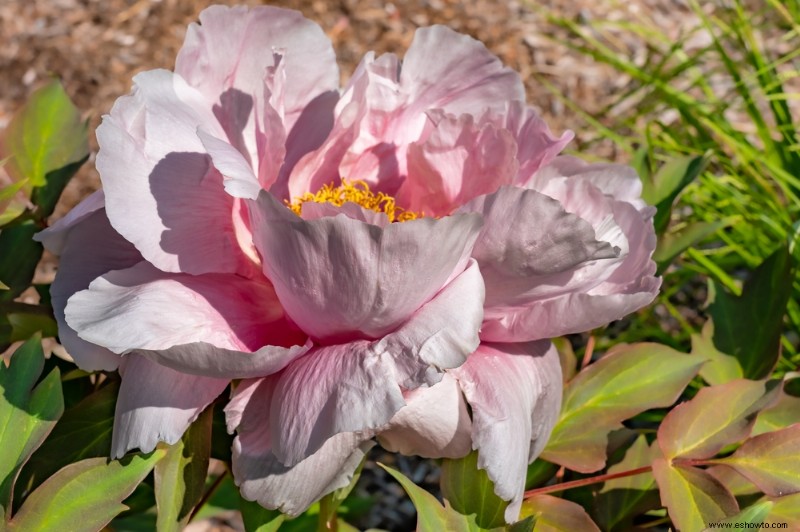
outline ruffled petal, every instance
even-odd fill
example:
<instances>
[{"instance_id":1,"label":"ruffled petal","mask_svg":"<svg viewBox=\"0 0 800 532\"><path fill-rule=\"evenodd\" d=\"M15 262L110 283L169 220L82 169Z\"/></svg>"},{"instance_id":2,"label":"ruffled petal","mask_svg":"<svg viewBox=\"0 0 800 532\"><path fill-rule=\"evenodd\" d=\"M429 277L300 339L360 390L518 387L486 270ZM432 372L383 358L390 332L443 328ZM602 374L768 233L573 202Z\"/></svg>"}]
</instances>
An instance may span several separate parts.
<instances>
[{"instance_id":1,"label":"ruffled petal","mask_svg":"<svg viewBox=\"0 0 800 532\"><path fill-rule=\"evenodd\" d=\"M283 109L287 126L289 132L311 102L324 93L338 90L339 73L332 45L318 25L302 16L300 12L269 6L248 7L240 6L231 7L216 5L201 11L199 24L194 23L189 26L184 43L177 57L175 71L201 92L211 102L218 106L218 113L226 113L225 102L219 100L222 95L239 93L247 96L255 109L263 109L267 102L262 101L265 78L269 69L276 66L274 53L279 52L285 67Z\"/></svg>"},{"instance_id":2,"label":"ruffled petal","mask_svg":"<svg viewBox=\"0 0 800 532\"><path fill-rule=\"evenodd\" d=\"M455 115L469 114L480 116L487 110L502 111L508 101L524 100L524 88L518 75L506 67L478 41L442 26L417 29L401 66L396 56L388 53L376 59L374 54L367 54L355 72L336 109L336 119L331 136L319 149L301 160L290 179L292 197L316 189L341 177L366 181L374 189L393 194L407 174L407 151L409 144L420 139L428 120L426 113L433 108Z\"/></svg>"},{"instance_id":3,"label":"ruffled petal","mask_svg":"<svg viewBox=\"0 0 800 532\"><path fill-rule=\"evenodd\" d=\"M471 421L460 389L455 379L450 374L445 374L440 382L430 387L423 387L403 393L407 405L399 410L391 420L387 428L379 432L378 439L382 446L390 451L430 458L459 458L467 455L471 449Z\"/></svg>"},{"instance_id":4,"label":"ruffled petal","mask_svg":"<svg viewBox=\"0 0 800 532\"><path fill-rule=\"evenodd\" d=\"M138 448L143 452L151 452L159 441L175 444L188 427L207 406L222 393L229 383L228 379L218 379L188 375L168 369L135 354L125 357L125 362L121 367L122 383L117 400L112 441L111 458L121 458L129 449Z\"/></svg>"},{"instance_id":5,"label":"ruffled petal","mask_svg":"<svg viewBox=\"0 0 800 532\"><path fill-rule=\"evenodd\" d=\"M477 215L459 215L437 220L427 218L392 224L382 228L343 216L328 217L307 221L297 217L267 193L261 193L258 202L251 202L252 223L256 245L262 257L264 273L273 283L279 299L293 321L311 337L324 343L334 343L359 338L379 338L397 327L464 269L482 222Z\"/></svg>"},{"instance_id":6,"label":"ruffled petal","mask_svg":"<svg viewBox=\"0 0 800 532\"><path fill-rule=\"evenodd\" d=\"M619 251L606 242L598 241L593 227L585 220L566 211L560 202L536 191L512 187L503 187L493 194L478 197L461 208L461 212L478 212L483 215L485 223L472 254L479 262L487 288L486 309L506 307L539 293L547 286L562 288L573 279L580 268L589 262L606 263L603 259L616 258Z\"/></svg>"},{"instance_id":7,"label":"ruffled petal","mask_svg":"<svg viewBox=\"0 0 800 532\"><path fill-rule=\"evenodd\" d=\"M449 214L458 206L482 194L494 192L502 185L510 184L517 172L519 166L516 158L517 146L511 132L488 123L476 123L471 115L453 116L436 116L437 125L424 142L411 143L408 152L408 175L397 194L398 202L409 210L433 216L441 216Z\"/></svg>"},{"instance_id":8,"label":"ruffled petal","mask_svg":"<svg viewBox=\"0 0 800 532\"><path fill-rule=\"evenodd\" d=\"M118 355L101 346L81 339L65 320L65 309L68 299L78 292L87 288L94 279L109 271L129 267L141 261L141 256L134 246L119 235L111 226L105 214L102 193L95 193L50 228L38 234L36 238L44 243L49 250L60 255L59 269L51 288L51 302L59 330L59 339L70 355L81 368L88 371L104 370L109 371L116 369L121 360Z\"/></svg>"},{"instance_id":9,"label":"ruffled petal","mask_svg":"<svg viewBox=\"0 0 800 532\"><path fill-rule=\"evenodd\" d=\"M226 274L208 274L200 276L163 273L144 261L130 268L109 272L93 281L87 289L73 295L67 304L66 320L84 340L103 346L118 354L136 350L167 350L175 346L201 342L224 349L252 352L266 345L292 345L305 340L288 326L271 285Z\"/></svg>"},{"instance_id":10,"label":"ruffled petal","mask_svg":"<svg viewBox=\"0 0 800 532\"><path fill-rule=\"evenodd\" d=\"M518 519L525 484L526 466L536 458L545 445L559 414L562 394L562 376L557 351L548 341L523 344L482 344L463 366L451 371L458 381L472 410L472 446L479 451L478 467L485 470L494 484L495 493L503 499L511 502L504 515L508 523Z\"/></svg>"},{"instance_id":11,"label":"ruffled petal","mask_svg":"<svg viewBox=\"0 0 800 532\"><path fill-rule=\"evenodd\" d=\"M134 244L148 261L164 271L193 273L228 272L251 273L254 267L239 245L234 224L234 199L223 191L222 175L212 166L196 131L199 126L218 139L226 136L201 95L177 75L166 71L149 71L136 76L131 96L120 98L97 130L100 149L96 162L105 192L108 215L112 225L121 235Z\"/></svg>"},{"instance_id":12,"label":"ruffled petal","mask_svg":"<svg viewBox=\"0 0 800 532\"><path fill-rule=\"evenodd\" d=\"M272 438L270 434L270 405L272 401L274 388L272 378L246 382L244 387L238 386L230 402L236 407L226 409L229 427L238 427L233 446L233 472L235 481L245 499L256 501L266 508L277 509L291 516L298 515L323 496L350 483L356 469L363 460L372 443L367 438L351 433L338 434L327 440L319 450L304 460L291 467L284 466L272 452Z\"/></svg>"},{"instance_id":13,"label":"ruffled petal","mask_svg":"<svg viewBox=\"0 0 800 532\"><path fill-rule=\"evenodd\" d=\"M386 425L405 404L403 393L423 385L432 385L441 379L444 369L459 366L478 345L478 334L482 313L483 289L477 265L473 262L468 269L452 282L399 329L376 342L358 341L332 346L316 347L275 376L276 382L275 398L272 404L273 451L284 464L292 465L316 452L328 438L345 431L369 434Z\"/></svg>"}]
</instances>

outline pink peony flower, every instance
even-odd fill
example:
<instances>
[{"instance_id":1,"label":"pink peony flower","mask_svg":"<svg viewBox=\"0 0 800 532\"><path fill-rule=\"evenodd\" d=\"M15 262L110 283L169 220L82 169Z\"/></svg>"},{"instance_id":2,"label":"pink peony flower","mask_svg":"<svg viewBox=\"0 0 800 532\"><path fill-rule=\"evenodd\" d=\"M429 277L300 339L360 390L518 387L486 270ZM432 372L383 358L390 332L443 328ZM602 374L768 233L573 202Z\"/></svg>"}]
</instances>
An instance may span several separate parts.
<instances>
[{"instance_id":1,"label":"pink peony flower","mask_svg":"<svg viewBox=\"0 0 800 532\"><path fill-rule=\"evenodd\" d=\"M642 202L640 180L629 167L591 164L558 155L572 136L555 137L525 102L522 81L477 41L440 26L418 30L402 62L395 55L366 55L340 96L334 51L320 28L297 13L267 6L249 9L212 6L189 29L174 72L155 70L136 75L132 94L119 99L96 133L101 147L96 163L104 187L40 236L62 261L51 295L63 342L79 365L88 370L120 370L122 381L115 422L112 455L118 457L134 447L149 452L158 441L175 442L199 413L235 379L241 378L226 409L230 431L235 430L233 473L245 497L296 516L326 493L347 484L375 436L389 449L432 457L461 457L475 448L500 497L512 501L505 518L517 518L527 465L543 448L560 409L561 377L557 356L547 338L601 326L648 304L656 293L652 209Z\"/></svg>"}]
</instances>

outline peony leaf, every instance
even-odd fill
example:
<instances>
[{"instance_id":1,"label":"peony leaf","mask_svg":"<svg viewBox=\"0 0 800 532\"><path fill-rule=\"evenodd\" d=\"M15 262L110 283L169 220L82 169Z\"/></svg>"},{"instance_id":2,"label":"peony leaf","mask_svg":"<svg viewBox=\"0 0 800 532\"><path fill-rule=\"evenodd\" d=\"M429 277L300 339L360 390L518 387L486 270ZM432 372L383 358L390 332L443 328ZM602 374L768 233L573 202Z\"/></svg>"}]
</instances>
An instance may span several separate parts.
<instances>
[{"instance_id":1,"label":"peony leaf","mask_svg":"<svg viewBox=\"0 0 800 532\"><path fill-rule=\"evenodd\" d=\"M0 361L0 427L0 509L0 524L3 517L9 519L15 481L22 467L51 431L63 412L63 398L61 390L60 373L57 367L34 387L44 367L44 356L39 335L35 335L16 350L12 356L8 368Z\"/></svg>"},{"instance_id":2,"label":"peony leaf","mask_svg":"<svg viewBox=\"0 0 800 532\"><path fill-rule=\"evenodd\" d=\"M68 464L88 458L109 457L116 401L119 386L119 382L111 382L67 410L58 422L50 435L21 472L20 479L22 490L17 485L17 491L25 495L34 489L46 479Z\"/></svg>"},{"instance_id":3,"label":"peony leaf","mask_svg":"<svg viewBox=\"0 0 800 532\"><path fill-rule=\"evenodd\" d=\"M720 522L724 523L739 524L743 525L750 524L754 525L763 523L766 518L774 506L773 502L767 500L758 502L748 507L736 514ZM745 528L743 527L734 527L737 528Z\"/></svg>"},{"instance_id":4,"label":"peony leaf","mask_svg":"<svg viewBox=\"0 0 800 532\"><path fill-rule=\"evenodd\" d=\"M604 466L608 432L619 427L622 421L648 409L668 406L676 401L685 387L696 374L703 362L659 344L642 343L630 345L617 346L602 358L579 373L565 388L561 416L541 457L545 459L584 473L596 471Z\"/></svg>"},{"instance_id":5,"label":"peony leaf","mask_svg":"<svg viewBox=\"0 0 800 532\"><path fill-rule=\"evenodd\" d=\"M651 177L642 179L643 187L642 197L649 204L657 206L657 212L654 218L655 229L658 234L662 234L668 226L671 213L672 205L683 189L695 179L704 169L707 163L706 156L696 156L694 157L677 157L670 160L665 164Z\"/></svg>"},{"instance_id":6,"label":"peony leaf","mask_svg":"<svg viewBox=\"0 0 800 532\"><path fill-rule=\"evenodd\" d=\"M783 389L779 392L777 401L771 406L761 411L758 415L752 433L753 436L768 432L779 430L800 422L800 398L794 396L786 393L785 389L789 381L784 381Z\"/></svg>"},{"instance_id":7,"label":"peony leaf","mask_svg":"<svg viewBox=\"0 0 800 532\"><path fill-rule=\"evenodd\" d=\"M276 532L285 521L286 516L277 510L272 510L264 508L256 502L241 499L240 505L244 526L246 532Z\"/></svg>"},{"instance_id":8,"label":"peony leaf","mask_svg":"<svg viewBox=\"0 0 800 532\"><path fill-rule=\"evenodd\" d=\"M166 452L159 449L147 455L136 454L112 461L105 458L91 458L67 466L48 479L28 497L10 523L10 531L48 530L69 530L73 532L93 532L101 529L117 515L128 507L121 503L149 473Z\"/></svg>"},{"instance_id":9,"label":"peony leaf","mask_svg":"<svg viewBox=\"0 0 800 532\"><path fill-rule=\"evenodd\" d=\"M671 459L676 457L702 459L711 457L726 445L742 440L749 435L759 411L777 399L780 388L779 381L751 381L741 379L725 384L701 389L693 399L677 406L666 416L659 427L657 439L666 458Z\"/></svg>"},{"instance_id":10,"label":"peony leaf","mask_svg":"<svg viewBox=\"0 0 800 532\"><path fill-rule=\"evenodd\" d=\"M44 337L54 337L58 335L57 325L54 319L47 313L42 312L43 307L35 306L30 306L31 312L15 312L7 314L7 319L12 328L10 339L12 342L24 340L30 338L38 332Z\"/></svg>"},{"instance_id":11,"label":"peony leaf","mask_svg":"<svg viewBox=\"0 0 800 532\"><path fill-rule=\"evenodd\" d=\"M691 355L707 362L700 369L699 374L710 385L720 385L744 377L741 364L736 357L720 352L713 343L714 327L713 320L709 318L704 325L700 334L691 334L691 340L692 346Z\"/></svg>"},{"instance_id":12,"label":"peony leaf","mask_svg":"<svg viewBox=\"0 0 800 532\"><path fill-rule=\"evenodd\" d=\"M732 467L756 485L766 494L772 497L779 497L800 492L800 424L796 424L778 431L765 433L748 439L733 455L714 461Z\"/></svg>"},{"instance_id":13,"label":"peony leaf","mask_svg":"<svg viewBox=\"0 0 800 532\"><path fill-rule=\"evenodd\" d=\"M689 467L673 467L667 460L660 458L653 462L653 474L660 490L662 504L667 508L670 517L678 530L685 531L703 530L711 522L718 522L739 512L738 504L732 494L716 479L704 471Z\"/></svg>"},{"instance_id":14,"label":"peony leaf","mask_svg":"<svg viewBox=\"0 0 800 532\"><path fill-rule=\"evenodd\" d=\"M604 483L596 498L596 517L600 525L607 530L629 529L630 519L634 516L648 510L658 507L658 494L652 473L647 472L638 475L634 475L611 480ZM658 453L658 445L648 446L646 438L641 434L627 451L622 461L608 468L609 474L632 470L643 467L650 466Z\"/></svg>"},{"instance_id":15,"label":"peony leaf","mask_svg":"<svg viewBox=\"0 0 800 532\"><path fill-rule=\"evenodd\" d=\"M80 112L72 103L58 80L52 80L49 84L35 91L21 109L15 113L7 127L2 144L2 156L10 156L7 168L16 180L28 179L33 187L40 187L45 185L48 173L84 159L89 154L87 124L81 120Z\"/></svg>"},{"instance_id":16,"label":"peony leaf","mask_svg":"<svg viewBox=\"0 0 800 532\"><path fill-rule=\"evenodd\" d=\"M0 291L0 301L12 301L31 285L35 270L43 252L42 244L32 240L34 234L41 229L35 222L29 220L3 229L0 233L0 278L11 289Z\"/></svg>"},{"instance_id":17,"label":"peony leaf","mask_svg":"<svg viewBox=\"0 0 800 532\"><path fill-rule=\"evenodd\" d=\"M714 322L714 343L719 350L737 358L742 366L744 377L751 379L761 379L768 376L779 358L779 347L784 315L791 292L785 288L791 284L794 277L791 257L787 246L782 246L759 265L744 285L741 297L737 297L717 288L712 282L710 286L709 306L708 311ZM758 316L757 327L753 321L753 316Z\"/></svg>"},{"instance_id":18,"label":"peony leaf","mask_svg":"<svg viewBox=\"0 0 800 532\"><path fill-rule=\"evenodd\" d=\"M501 499L495 494L493 484L485 471L478 468L478 451L474 451L462 459L444 459L441 470L441 486L443 496L455 510L463 514L476 513L476 523L483 528L499 527L505 525L504 514L508 502Z\"/></svg>"},{"instance_id":19,"label":"peony leaf","mask_svg":"<svg viewBox=\"0 0 800 532\"><path fill-rule=\"evenodd\" d=\"M210 457L211 435L211 426L213 411L213 405L204 410L179 441L168 447L165 457L156 464L154 471L156 500L158 511L157 527L159 532L182 531L191 516L192 510L202 498L204 492Z\"/></svg>"},{"instance_id":20,"label":"peony leaf","mask_svg":"<svg viewBox=\"0 0 800 532\"><path fill-rule=\"evenodd\" d=\"M476 524L474 514L467 516L459 513L451 507L442 506L434 496L415 484L403 474L382 464L378 464L400 483L411 499L417 511L417 530L429 531L444 530L451 532L471 532L483 530Z\"/></svg>"},{"instance_id":21,"label":"peony leaf","mask_svg":"<svg viewBox=\"0 0 800 532\"><path fill-rule=\"evenodd\" d=\"M794 494L778 498L772 500L774 504L766 520L767 523L786 523L789 529L800 530L800 494Z\"/></svg>"},{"instance_id":22,"label":"peony leaf","mask_svg":"<svg viewBox=\"0 0 800 532\"><path fill-rule=\"evenodd\" d=\"M552 344L556 347L558 353L564 382L569 382L575 375L577 371L578 361L573 349L569 341L566 337L552 338Z\"/></svg>"},{"instance_id":23,"label":"peony leaf","mask_svg":"<svg viewBox=\"0 0 800 532\"><path fill-rule=\"evenodd\" d=\"M553 496L543 494L541 495L534 495L523 502L520 517L525 518L533 517L535 521L535 532L572 532L577 531L586 532L601 531L581 506L573 502Z\"/></svg>"}]
</instances>

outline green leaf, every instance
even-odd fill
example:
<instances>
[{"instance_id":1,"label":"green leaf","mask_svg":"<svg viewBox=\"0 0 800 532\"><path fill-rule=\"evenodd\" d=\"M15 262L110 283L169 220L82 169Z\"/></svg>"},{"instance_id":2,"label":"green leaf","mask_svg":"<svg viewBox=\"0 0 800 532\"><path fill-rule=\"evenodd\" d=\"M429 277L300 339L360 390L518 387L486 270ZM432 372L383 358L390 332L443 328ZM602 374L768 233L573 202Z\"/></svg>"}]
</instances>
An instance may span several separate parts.
<instances>
[{"instance_id":1,"label":"green leaf","mask_svg":"<svg viewBox=\"0 0 800 532\"><path fill-rule=\"evenodd\" d=\"M790 381L785 381L783 389L779 392L777 401L771 406L761 411L758 415L752 431L753 436L768 432L779 430L800 422L800 398L787 394L785 388Z\"/></svg>"},{"instance_id":2,"label":"green leaf","mask_svg":"<svg viewBox=\"0 0 800 532\"><path fill-rule=\"evenodd\" d=\"M667 508L670 517L678 530L686 531L703 530L707 523L720 521L737 513L739 509L736 500L719 481L704 471L689 467L673 467L666 459L656 459L653 464L653 473L660 491L662 504Z\"/></svg>"},{"instance_id":3,"label":"green leaf","mask_svg":"<svg viewBox=\"0 0 800 532\"><path fill-rule=\"evenodd\" d=\"M654 219L657 234L662 234L668 225L673 203L685 187L701 174L707 163L706 156L697 156L695 157L687 157L673 158L662 166L650 179L642 178L643 188L642 198L648 203L657 207L657 212Z\"/></svg>"},{"instance_id":4,"label":"green leaf","mask_svg":"<svg viewBox=\"0 0 800 532\"><path fill-rule=\"evenodd\" d=\"M778 431L765 433L751 438L744 442L733 455L714 462L731 466L761 489L766 494L772 497L779 497L800 492L800 424L796 424Z\"/></svg>"},{"instance_id":5,"label":"green leaf","mask_svg":"<svg viewBox=\"0 0 800 532\"><path fill-rule=\"evenodd\" d=\"M577 358L569 341L566 337L560 337L552 339L553 344L557 350L562 371L563 379L566 383L574 377L577 372L578 363Z\"/></svg>"},{"instance_id":6,"label":"green leaf","mask_svg":"<svg viewBox=\"0 0 800 532\"><path fill-rule=\"evenodd\" d=\"M604 467L608 432L618 428L622 421L652 408L669 406L676 401L685 387L696 374L703 362L659 344L643 343L617 346L602 358L581 371L565 388L561 414L541 458L584 473L595 471Z\"/></svg>"},{"instance_id":7,"label":"green leaf","mask_svg":"<svg viewBox=\"0 0 800 532\"><path fill-rule=\"evenodd\" d=\"M177 443L168 447L166 456L155 465L154 471L156 499L158 510L157 528L159 532L180 531L185 527L189 520L193 508L199 503L203 496L210 458L211 428L213 406L205 409Z\"/></svg>"},{"instance_id":8,"label":"green leaf","mask_svg":"<svg viewBox=\"0 0 800 532\"><path fill-rule=\"evenodd\" d=\"M611 480L604 483L596 498L596 518L605 530L629 530L632 517L651 509L658 507L658 494L653 476L650 472L637 475L628 476ZM640 435L627 451L622 461L608 468L608 474L629 471L643 467L650 466L657 455L658 449L657 444L652 447L648 446L645 436Z\"/></svg>"},{"instance_id":9,"label":"green leaf","mask_svg":"<svg viewBox=\"0 0 800 532\"><path fill-rule=\"evenodd\" d=\"M793 271L791 257L787 246L783 246L767 258L753 273L744 285L741 297L737 297L713 286L708 311L714 322L714 343L720 351L734 356L740 361L745 378L758 379L768 377L779 357L780 338L783 327L783 318L791 292L790 287L793 280Z\"/></svg>"},{"instance_id":10,"label":"green leaf","mask_svg":"<svg viewBox=\"0 0 800 532\"><path fill-rule=\"evenodd\" d=\"M57 369L48 374L38 385L34 386L44 367L44 356L41 345L41 338L37 335L18 348L12 356L8 368L0 361L0 447L0 519L9 517L15 481L20 470L35 450L40 446L52 429L63 412L63 400L61 392L60 374Z\"/></svg>"},{"instance_id":11,"label":"green leaf","mask_svg":"<svg viewBox=\"0 0 800 532\"><path fill-rule=\"evenodd\" d=\"M666 458L671 459L676 457L702 459L712 457L726 445L740 441L749 435L759 411L768 406L777 399L780 388L779 381L751 381L742 379L716 386L701 389L694 398L675 407L663 420L658 430L657 439Z\"/></svg>"},{"instance_id":12,"label":"green leaf","mask_svg":"<svg viewBox=\"0 0 800 532\"><path fill-rule=\"evenodd\" d=\"M400 483L411 499L417 511L417 530L424 531L433 531L446 530L450 532L473 532L483 530L476 524L474 514L469 516L463 515L450 507L442 506L434 496L416 485L402 473L382 464L378 464Z\"/></svg>"},{"instance_id":13,"label":"green leaf","mask_svg":"<svg viewBox=\"0 0 800 532\"><path fill-rule=\"evenodd\" d=\"M6 285L6 284L1 281L0 282L0 290L8 290L11 288Z\"/></svg>"},{"instance_id":14,"label":"green leaf","mask_svg":"<svg viewBox=\"0 0 800 532\"><path fill-rule=\"evenodd\" d=\"M700 369L699 374L709 385L719 385L744 377L740 362L736 357L720 352L713 343L714 327L713 320L709 318L704 325L700 334L691 334L691 340L692 346L691 355L699 360L706 360L705 364Z\"/></svg>"},{"instance_id":15,"label":"green leaf","mask_svg":"<svg viewBox=\"0 0 800 532\"><path fill-rule=\"evenodd\" d=\"M687 249L701 241L730 224L733 220L720 220L713 222L696 222L688 225L678 231L664 234L659 238L657 246L652 258L658 265L658 273L663 273L672 262L676 258Z\"/></svg>"},{"instance_id":16,"label":"green leaf","mask_svg":"<svg viewBox=\"0 0 800 532\"><path fill-rule=\"evenodd\" d=\"M103 458L91 458L67 466L48 479L30 495L10 523L12 531L47 530L69 530L73 532L94 532L101 529L127 507L122 502L147 475L165 454L165 450L157 450L147 455L135 454L113 461Z\"/></svg>"},{"instance_id":17,"label":"green leaf","mask_svg":"<svg viewBox=\"0 0 800 532\"><path fill-rule=\"evenodd\" d=\"M761 501L746 508L735 515L723 520L722 523L741 524L743 525L748 524L762 524L774 506L774 502L766 500L768 501ZM743 527L735 527L738 528L745 528Z\"/></svg>"},{"instance_id":18,"label":"green leaf","mask_svg":"<svg viewBox=\"0 0 800 532\"><path fill-rule=\"evenodd\" d=\"M241 499L240 507L246 532L276 532L284 522L286 518L280 511L265 509L256 502L248 501Z\"/></svg>"},{"instance_id":19,"label":"green leaf","mask_svg":"<svg viewBox=\"0 0 800 532\"><path fill-rule=\"evenodd\" d=\"M478 468L478 451L473 451L464 458L456 459L444 459L441 470L441 486L443 496L455 510L463 514L476 513L476 523L483 528L501 527L505 524L504 513L508 503L495 494L493 484L484 470Z\"/></svg>"},{"instance_id":20,"label":"green leaf","mask_svg":"<svg viewBox=\"0 0 800 532\"><path fill-rule=\"evenodd\" d=\"M600 532L600 530L581 506L573 502L556 497L542 494L533 496L525 500L522 505L521 514L522 518L534 517L535 521L534 532Z\"/></svg>"},{"instance_id":21,"label":"green leaf","mask_svg":"<svg viewBox=\"0 0 800 532\"><path fill-rule=\"evenodd\" d=\"M116 400L119 388L119 381L114 381L88 396L67 410L55 426L50 436L33 456L20 475L22 489L18 486L16 492L24 494L28 494L45 480L66 465L88 458L109 456L110 452Z\"/></svg>"},{"instance_id":22,"label":"green leaf","mask_svg":"<svg viewBox=\"0 0 800 532\"><path fill-rule=\"evenodd\" d=\"M800 494L795 494L778 498L773 500L774 505L766 521L768 523L786 523L789 530L800 528Z\"/></svg>"},{"instance_id":23,"label":"green leaf","mask_svg":"<svg viewBox=\"0 0 800 532\"><path fill-rule=\"evenodd\" d=\"M28 178L32 186L40 187L46 184L46 175L52 171L84 159L89 153L87 126L81 119L79 110L73 105L59 81L54 80L33 93L28 101L12 118L7 127L2 148L3 156L11 156L8 165L9 172L18 179Z\"/></svg>"},{"instance_id":24,"label":"green leaf","mask_svg":"<svg viewBox=\"0 0 800 532\"><path fill-rule=\"evenodd\" d=\"M11 342L25 340L31 337L38 332L44 337L55 337L58 333L56 321L49 314L37 313L29 313L15 312L7 314L7 318L12 328L11 337ZM38 310L40 307L33 307Z\"/></svg>"},{"instance_id":25,"label":"green leaf","mask_svg":"<svg viewBox=\"0 0 800 532\"><path fill-rule=\"evenodd\" d=\"M4 228L0 233L0 279L9 286L9 290L0 291L0 301L10 301L14 299L30 286L37 265L43 253L43 248L41 244L32 240L34 234L41 230L33 221L26 221L16 225Z\"/></svg>"},{"instance_id":26,"label":"green leaf","mask_svg":"<svg viewBox=\"0 0 800 532\"><path fill-rule=\"evenodd\" d=\"M88 158L88 153L86 156L75 162L47 172L46 177L46 182L43 186L34 188L31 197L31 201L37 206L37 210L36 214L39 219L44 219L48 217L52 214L61 195L69 180L73 177Z\"/></svg>"}]
</instances>

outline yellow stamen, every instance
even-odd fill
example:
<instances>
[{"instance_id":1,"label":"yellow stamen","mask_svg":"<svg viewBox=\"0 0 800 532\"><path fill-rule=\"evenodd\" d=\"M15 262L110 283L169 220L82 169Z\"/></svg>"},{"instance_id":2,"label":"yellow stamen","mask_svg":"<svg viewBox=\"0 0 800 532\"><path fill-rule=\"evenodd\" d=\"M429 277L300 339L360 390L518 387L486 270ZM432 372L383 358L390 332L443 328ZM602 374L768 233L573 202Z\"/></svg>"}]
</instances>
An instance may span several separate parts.
<instances>
[{"instance_id":1,"label":"yellow stamen","mask_svg":"<svg viewBox=\"0 0 800 532\"><path fill-rule=\"evenodd\" d=\"M355 203L366 209L385 214L390 222L401 222L416 219L422 217L421 213L407 211L396 205L394 198L382 192L376 193L370 190L369 185L363 181L350 181L342 179L342 184L335 187L331 184L324 185L317 193L308 192L290 202L286 201L287 206L296 214L300 216L303 203L309 202L320 203L330 203L339 207L347 202Z\"/></svg>"}]
</instances>

